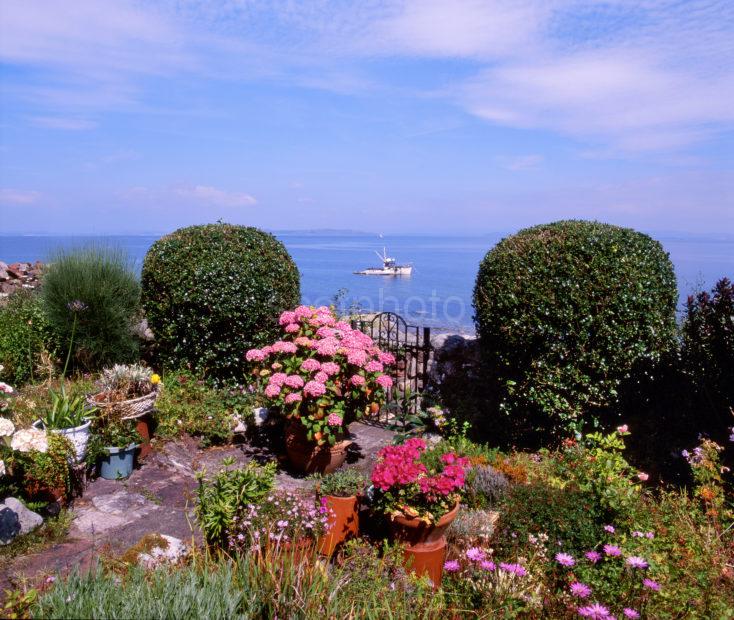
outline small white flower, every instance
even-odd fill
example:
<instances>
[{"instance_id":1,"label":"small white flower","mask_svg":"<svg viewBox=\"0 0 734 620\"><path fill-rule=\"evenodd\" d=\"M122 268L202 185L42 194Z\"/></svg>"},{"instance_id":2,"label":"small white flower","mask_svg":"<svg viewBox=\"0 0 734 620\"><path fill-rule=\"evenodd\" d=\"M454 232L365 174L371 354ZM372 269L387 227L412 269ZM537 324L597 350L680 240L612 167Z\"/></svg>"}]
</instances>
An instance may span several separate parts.
<instances>
[{"instance_id":1,"label":"small white flower","mask_svg":"<svg viewBox=\"0 0 734 620\"><path fill-rule=\"evenodd\" d=\"M13 435L15 431L15 427L11 420L4 418L0 418L0 437L9 437Z\"/></svg>"}]
</instances>

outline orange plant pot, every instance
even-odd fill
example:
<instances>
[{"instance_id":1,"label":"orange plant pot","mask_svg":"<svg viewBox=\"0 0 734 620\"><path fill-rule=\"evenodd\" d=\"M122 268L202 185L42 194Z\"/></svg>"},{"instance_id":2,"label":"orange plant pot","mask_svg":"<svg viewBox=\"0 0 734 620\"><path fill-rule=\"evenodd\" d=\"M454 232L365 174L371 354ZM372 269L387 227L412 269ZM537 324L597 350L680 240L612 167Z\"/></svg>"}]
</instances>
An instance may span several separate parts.
<instances>
[{"instance_id":1,"label":"orange plant pot","mask_svg":"<svg viewBox=\"0 0 734 620\"><path fill-rule=\"evenodd\" d=\"M142 439L139 448L138 458L143 459L150 453L151 449L150 441L151 437L150 428L150 421L147 413L136 420L136 428Z\"/></svg>"},{"instance_id":2,"label":"orange plant pot","mask_svg":"<svg viewBox=\"0 0 734 620\"><path fill-rule=\"evenodd\" d=\"M433 584L434 591L440 587L442 580L443 568L446 556L447 544L445 538L440 546L434 548L424 549L416 547L407 547L403 550L405 566L419 577L427 576Z\"/></svg>"},{"instance_id":3,"label":"orange plant pot","mask_svg":"<svg viewBox=\"0 0 734 620\"><path fill-rule=\"evenodd\" d=\"M331 556L339 545L349 538L357 536L359 533L358 496L343 497L329 496L325 496L326 502L326 506L335 514L328 530L321 539L319 545L319 552L327 556Z\"/></svg>"},{"instance_id":4,"label":"orange plant pot","mask_svg":"<svg viewBox=\"0 0 734 620\"><path fill-rule=\"evenodd\" d=\"M286 451L291 464L298 470L305 473L332 473L341 467L346 459L348 449L352 442L347 439L332 446L328 444L319 445L316 441L308 441L306 430L300 422L295 421L286 425L285 436Z\"/></svg>"}]
</instances>

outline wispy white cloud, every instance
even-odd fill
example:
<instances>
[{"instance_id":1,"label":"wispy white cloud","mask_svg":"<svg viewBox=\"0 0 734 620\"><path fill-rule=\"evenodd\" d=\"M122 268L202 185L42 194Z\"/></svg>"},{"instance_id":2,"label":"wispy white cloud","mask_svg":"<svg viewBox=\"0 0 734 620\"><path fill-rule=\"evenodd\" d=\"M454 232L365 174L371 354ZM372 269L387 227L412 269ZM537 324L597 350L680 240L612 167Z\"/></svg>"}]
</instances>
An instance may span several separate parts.
<instances>
[{"instance_id":1,"label":"wispy white cloud","mask_svg":"<svg viewBox=\"0 0 734 620\"><path fill-rule=\"evenodd\" d=\"M252 195L242 192L231 192L210 186L198 185L193 186L182 186L175 189L175 193L180 197L211 206L232 208L235 207L245 207L254 205L258 202Z\"/></svg>"},{"instance_id":2,"label":"wispy white cloud","mask_svg":"<svg viewBox=\"0 0 734 620\"><path fill-rule=\"evenodd\" d=\"M13 205L29 205L34 203L39 199L41 195L39 192L30 190L21 190L9 188L0 188L0 204Z\"/></svg>"},{"instance_id":3,"label":"wispy white cloud","mask_svg":"<svg viewBox=\"0 0 734 620\"><path fill-rule=\"evenodd\" d=\"M31 117L30 120L36 126L53 129L73 131L82 131L95 129L99 124L95 121L82 118L41 116L39 117Z\"/></svg>"},{"instance_id":4,"label":"wispy white cloud","mask_svg":"<svg viewBox=\"0 0 734 620\"><path fill-rule=\"evenodd\" d=\"M544 160L544 156L537 154L528 154L530 155L510 156L502 156L497 158L498 163L504 168L511 171L520 171L538 168Z\"/></svg>"}]
</instances>

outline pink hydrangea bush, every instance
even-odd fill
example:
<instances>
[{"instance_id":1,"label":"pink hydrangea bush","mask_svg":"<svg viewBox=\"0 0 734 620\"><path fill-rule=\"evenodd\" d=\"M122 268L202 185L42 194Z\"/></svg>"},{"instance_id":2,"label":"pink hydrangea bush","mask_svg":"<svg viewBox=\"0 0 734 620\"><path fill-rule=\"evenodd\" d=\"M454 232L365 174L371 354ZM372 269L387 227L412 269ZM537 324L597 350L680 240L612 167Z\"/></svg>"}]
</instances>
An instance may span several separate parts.
<instances>
[{"instance_id":1,"label":"pink hydrangea bush","mask_svg":"<svg viewBox=\"0 0 734 620\"><path fill-rule=\"evenodd\" d=\"M411 438L401 445L389 446L385 447L378 452L376 464L372 472L371 479L375 492L375 505L386 514L416 517L430 523L434 523L453 509L460 500L464 489L469 460L450 452L436 457L421 438Z\"/></svg>"},{"instance_id":2,"label":"pink hydrangea bush","mask_svg":"<svg viewBox=\"0 0 734 620\"><path fill-rule=\"evenodd\" d=\"M396 361L392 354L381 351L370 337L337 318L331 309L324 306L318 308L300 306L294 310L282 313L279 320L283 333L282 338L268 346L247 351L245 357L250 364L253 376L263 383L262 391L271 406L282 412L287 418L300 420L306 429L308 439L322 444L327 442L333 445L345 436L347 424L368 412L378 410L384 400L386 391L392 387L392 379L384 370Z\"/></svg>"}]
</instances>

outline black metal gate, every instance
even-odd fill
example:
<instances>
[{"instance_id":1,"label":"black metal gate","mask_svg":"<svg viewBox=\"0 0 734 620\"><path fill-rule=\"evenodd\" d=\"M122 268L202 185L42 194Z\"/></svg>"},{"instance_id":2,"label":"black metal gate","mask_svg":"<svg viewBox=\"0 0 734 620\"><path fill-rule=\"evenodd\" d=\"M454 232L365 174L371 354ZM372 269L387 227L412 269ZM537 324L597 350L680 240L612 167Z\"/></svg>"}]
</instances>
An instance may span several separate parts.
<instances>
[{"instance_id":1,"label":"black metal gate","mask_svg":"<svg viewBox=\"0 0 734 620\"><path fill-rule=\"evenodd\" d=\"M371 317L352 319L352 327L364 332L374 340L381 350L392 353L396 359L395 365L386 367L385 372L393 378L393 387L388 391L386 405L381 411L369 420L374 424L387 425L400 411L400 404L406 393L420 394L426 385L431 349L430 328L410 325L400 316L391 312L384 312ZM420 405L420 399L416 398L407 403L408 409L412 414Z\"/></svg>"}]
</instances>

